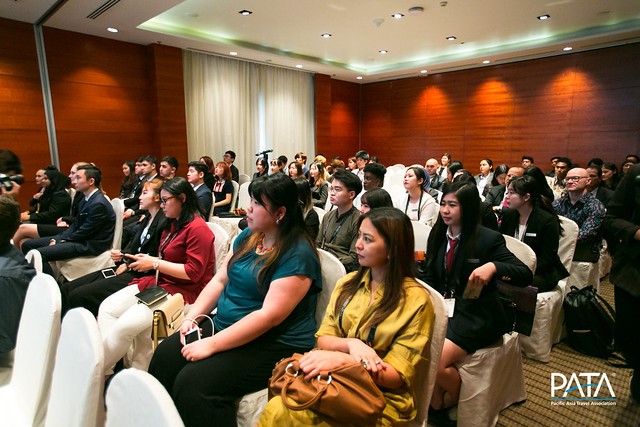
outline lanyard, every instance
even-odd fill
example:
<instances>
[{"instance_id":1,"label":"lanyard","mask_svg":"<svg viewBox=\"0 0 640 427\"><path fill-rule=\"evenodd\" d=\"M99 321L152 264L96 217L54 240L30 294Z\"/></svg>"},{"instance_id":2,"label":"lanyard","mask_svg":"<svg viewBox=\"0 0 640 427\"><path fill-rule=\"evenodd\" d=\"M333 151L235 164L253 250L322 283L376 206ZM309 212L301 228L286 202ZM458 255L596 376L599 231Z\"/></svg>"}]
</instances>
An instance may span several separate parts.
<instances>
[{"instance_id":1,"label":"lanyard","mask_svg":"<svg viewBox=\"0 0 640 427\"><path fill-rule=\"evenodd\" d=\"M342 338L345 338L346 336L342 326L343 315L346 308L354 295L350 295L345 301L342 306L340 310L339 317L339 326ZM373 341L376 333L377 325L373 325L370 330L366 341L365 342L368 346L373 347Z\"/></svg>"},{"instance_id":2,"label":"lanyard","mask_svg":"<svg viewBox=\"0 0 640 427\"><path fill-rule=\"evenodd\" d=\"M424 193L421 188L420 193L420 194L417 212L417 221L421 220L420 219L421 209L421 205L423 194ZM407 193L407 200L404 213L406 214L404 215L408 215L407 212L409 206L410 200L411 197L409 193Z\"/></svg>"},{"instance_id":3,"label":"lanyard","mask_svg":"<svg viewBox=\"0 0 640 427\"><path fill-rule=\"evenodd\" d=\"M324 230L323 237L321 245L321 248L324 248L325 244L326 243L330 243L335 239L341 228L346 220L347 216L351 216L351 210L350 210L342 216L343 217L338 220L338 225L331 235L330 239L326 242L326 234L328 227Z\"/></svg>"}]
</instances>

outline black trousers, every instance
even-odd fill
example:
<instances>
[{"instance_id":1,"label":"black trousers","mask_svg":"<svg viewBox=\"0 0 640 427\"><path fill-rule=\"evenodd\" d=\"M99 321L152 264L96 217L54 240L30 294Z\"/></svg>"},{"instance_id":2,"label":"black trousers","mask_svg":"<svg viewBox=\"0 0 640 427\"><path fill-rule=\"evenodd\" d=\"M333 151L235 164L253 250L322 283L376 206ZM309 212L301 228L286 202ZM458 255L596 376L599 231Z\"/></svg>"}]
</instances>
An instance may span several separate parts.
<instances>
[{"instance_id":1,"label":"black trousers","mask_svg":"<svg viewBox=\"0 0 640 427\"><path fill-rule=\"evenodd\" d=\"M161 382L172 397L186 427L221 426L236 426L236 414L235 401L245 395L267 387L269 378L276 363L296 352L302 353L311 349L297 348L274 342L266 337L262 337L241 347L215 354L208 358L195 362L186 362L180 351L182 347L179 338L180 333L176 333L162 342L156 351L151 361L149 372ZM204 336L210 336L211 330L210 321L201 322Z\"/></svg>"},{"instance_id":2,"label":"black trousers","mask_svg":"<svg viewBox=\"0 0 640 427\"><path fill-rule=\"evenodd\" d=\"M640 297L634 296L622 289L616 286L614 289L615 294L616 328L615 338L616 346L624 355L627 362L635 371L636 375L640 375L640 334L638 331L638 325L640 325Z\"/></svg>"}]
</instances>

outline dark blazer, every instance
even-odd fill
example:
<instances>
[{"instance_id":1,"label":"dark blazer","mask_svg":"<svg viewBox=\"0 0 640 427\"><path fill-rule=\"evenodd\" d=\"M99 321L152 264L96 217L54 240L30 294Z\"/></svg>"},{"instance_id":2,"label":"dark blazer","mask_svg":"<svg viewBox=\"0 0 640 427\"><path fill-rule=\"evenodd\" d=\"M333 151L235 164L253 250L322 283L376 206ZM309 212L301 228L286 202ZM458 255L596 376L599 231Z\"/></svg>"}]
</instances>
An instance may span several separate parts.
<instances>
[{"instance_id":1,"label":"dark blazer","mask_svg":"<svg viewBox=\"0 0 640 427\"><path fill-rule=\"evenodd\" d=\"M619 242L613 260L610 276L611 283L636 297L640 297L640 246L640 241L634 239L634 235L640 227L640 165L633 165L628 171L616 189L615 193L607 208L607 213L603 225L604 229L612 236L612 241Z\"/></svg>"},{"instance_id":2,"label":"dark blazer","mask_svg":"<svg viewBox=\"0 0 640 427\"><path fill-rule=\"evenodd\" d=\"M430 176L429 188L432 188L436 190L442 190L442 188L445 182L444 178L437 174Z\"/></svg>"},{"instance_id":3,"label":"dark blazer","mask_svg":"<svg viewBox=\"0 0 640 427\"><path fill-rule=\"evenodd\" d=\"M239 182L239 171L237 167L235 165L231 164L229 167L232 175L232 180L236 182Z\"/></svg>"},{"instance_id":4,"label":"dark blazer","mask_svg":"<svg viewBox=\"0 0 640 427\"><path fill-rule=\"evenodd\" d=\"M80 207L80 205L84 199L84 195L80 192L76 192L74 197L72 201L70 214L66 216L62 216L63 221L70 225L76 220Z\"/></svg>"},{"instance_id":5,"label":"dark blazer","mask_svg":"<svg viewBox=\"0 0 640 427\"><path fill-rule=\"evenodd\" d=\"M69 194L66 190L62 189L51 193L50 196L45 199L40 201L39 211L38 213L34 212L30 214L29 222L36 224L56 224L57 219L69 213L71 205L71 199Z\"/></svg>"},{"instance_id":6,"label":"dark blazer","mask_svg":"<svg viewBox=\"0 0 640 427\"><path fill-rule=\"evenodd\" d=\"M551 290L556 286L558 281L570 275L560 260L558 252L560 233L560 228L557 216L539 208L534 208L528 219L523 242L533 249L537 258L537 266L533 284L538 287L539 292L546 292ZM504 234L513 237L519 225L519 212L514 209L504 210L499 230Z\"/></svg>"},{"instance_id":7,"label":"dark blazer","mask_svg":"<svg viewBox=\"0 0 640 427\"><path fill-rule=\"evenodd\" d=\"M133 195L130 197L123 200L124 206L125 204L125 209L133 209L135 210L139 208L139 199L141 195L143 188L143 184L148 180L144 178L143 179L139 179L134 182L132 189Z\"/></svg>"},{"instance_id":8,"label":"dark blazer","mask_svg":"<svg viewBox=\"0 0 640 427\"><path fill-rule=\"evenodd\" d=\"M595 196L598 201L599 199L605 208L606 208L613 197L614 193L614 191L607 188L607 187L603 186L599 186L597 189Z\"/></svg>"},{"instance_id":9,"label":"dark blazer","mask_svg":"<svg viewBox=\"0 0 640 427\"><path fill-rule=\"evenodd\" d=\"M202 215L205 220L208 220L209 214L211 210L211 207L213 203L213 196L212 192L206 184L203 184L195 191L197 196Z\"/></svg>"},{"instance_id":10,"label":"dark blazer","mask_svg":"<svg viewBox=\"0 0 640 427\"><path fill-rule=\"evenodd\" d=\"M472 347L481 348L497 340L506 328L506 318L498 295L496 281L501 280L510 284L523 287L532 284L533 277L529 268L507 249L504 237L498 232L479 225L474 240L463 240L459 243L454 260L454 267L449 273L445 269L446 240L440 247L427 247L427 253L433 253L433 258L428 258L423 269L418 276L442 294L448 289L454 289L455 309L453 317L449 319L448 328L457 336L465 340L473 342ZM493 262L497 270L492 279L483 289L478 299L466 299L462 298L469 277L473 270L489 262Z\"/></svg>"},{"instance_id":11,"label":"dark blazer","mask_svg":"<svg viewBox=\"0 0 640 427\"><path fill-rule=\"evenodd\" d=\"M162 231L166 225L166 218L162 210L160 210L153 219L145 236L141 241L142 233L149 222L150 215L148 216L134 227L135 231L135 234L126 247L122 249L122 253L136 254L141 253L145 253L154 256L158 256L158 250L160 243L160 236Z\"/></svg>"},{"instance_id":12,"label":"dark blazer","mask_svg":"<svg viewBox=\"0 0 640 427\"><path fill-rule=\"evenodd\" d=\"M485 202L489 203L492 206L499 206L502 204L505 192L505 185L499 185L491 188L486 195Z\"/></svg>"}]
</instances>

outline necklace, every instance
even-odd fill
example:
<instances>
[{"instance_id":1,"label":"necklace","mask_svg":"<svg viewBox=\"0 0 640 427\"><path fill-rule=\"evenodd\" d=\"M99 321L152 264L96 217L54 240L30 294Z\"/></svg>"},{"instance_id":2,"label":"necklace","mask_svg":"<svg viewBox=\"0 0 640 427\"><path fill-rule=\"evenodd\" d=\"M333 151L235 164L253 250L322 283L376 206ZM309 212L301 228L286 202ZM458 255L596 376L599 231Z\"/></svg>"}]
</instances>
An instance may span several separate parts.
<instances>
[{"instance_id":1,"label":"necklace","mask_svg":"<svg viewBox=\"0 0 640 427\"><path fill-rule=\"evenodd\" d=\"M259 255L261 255L269 252L273 250L275 248L273 247L266 247L263 245L264 241L264 236L263 236L258 243L256 249L256 253Z\"/></svg>"}]
</instances>

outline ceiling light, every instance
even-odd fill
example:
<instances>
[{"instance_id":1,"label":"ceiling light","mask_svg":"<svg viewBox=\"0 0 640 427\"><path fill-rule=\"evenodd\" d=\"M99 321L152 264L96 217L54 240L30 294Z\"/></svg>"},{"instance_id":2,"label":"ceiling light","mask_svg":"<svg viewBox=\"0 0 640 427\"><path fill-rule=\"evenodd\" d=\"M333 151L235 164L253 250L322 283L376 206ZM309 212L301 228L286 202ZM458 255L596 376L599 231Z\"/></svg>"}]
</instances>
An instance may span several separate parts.
<instances>
[{"instance_id":1,"label":"ceiling light","mask_svg":"<svg viewBox=\"0 0 640 427\"><path fill-rule=\"evenodd\" d=\"M229 55L233 56L237 56L238 54L237 52L233 51L229 53L231 54Z\"/></svg>"},{"instance_id":2,"label":"ceiling light","mask_svg":"<svg viewBox=\"0 0 640 427\"><path fill-rule=\"evenodd\" d=\"M425 74L429 71L425 69L424 69L420 71L421 74Z\"/></svg>"},{"instance_id":3,"label":"ceiling light","mask_svg":"<svg viewBox=\"0 0 640 427\"><path fill-rule=\"evenodd\" d=\"M571 51L573 48L570 46L566 46L568 47L564 47L563 50L564 51Z\"/></svg>"},{"instance_id":4,"label":"ceiling light","mask_svg":"<svg viewBox=\"0 0 640 427\"><path fill-rule=\"evenodd\" d=\"M492 61L488 60L485 60L481 62L484 64L488 64Z\"/></svg>"},{"instance_id":5,"label":"ceiling light","mask_svg":"<svg viewBox=\"0 0 640 427\"><path fill-rule=\"evenodd\" d=\"M364 78L361 76L357 76L356 79L361 80Z\"/></svg>"},{"instance_id":6,"label":"ceiling light","mask_svg":"<svg viewBox=\"0 0 640 427\"><path fill-rule=\"evenodd\" d=\"M246 10L242 10L237 13L239 13L244 16L248 16L248 15L252 14L252 11Z\"/></svg>"},{"instance_id":7,"label":"ceiling light","mask_svg":"<svg viewBox=\"0 0 640 427\"><path fill-rule=\"evenodd\" d=\"M325 33L321 34L321 37L325 38L329 38L332 37L332 34L328 33Z\"/></svg>"},{"instance_id":8,"label":"ceiling light","mask_svg":"<svg viewBox=\"0 0 640 427\"><path fill-rule=\"evenodd\" d=\"M392 18L399 19L405 16L401 13L395 13L391 15Z\"/></svg>"},{"instance_id":9,"label":"ceiling light","mask_svg":"<svg viewBox=\"0 0 640 427\"><path fill-rule=\"evenodd\" d=\"M108 29L107 27L107 31L113 33L118 33L119 31L118 29L113 27L109 27Z\"/></svg>"},{"instance_id":10,"label":"ceiling light","mask_svg":"<svg viewBox=\"0 0 640 427\"><path fill-rule=\"evenodd\" d=\"M382 54L386 54L389 52L386 50L380 50L379 53Z\"/></svg>"},{"instance_id":11,"label":"ceiling light","mask_svg":"<svg viewBox=\"0 0 640 427\"><path fill-rule=\"evenodd\" d=\"M299 64L298 64L294 67L301 69L299 68L303 68L303 65Z\"/></svg>"},{"instance_id":12,"label":"ceiling light","mask_svg":"<svg viewBox=\"0 0 640 427\"><path fill-rule=\"evenodd\" d=\"M536 18L539 20L546 20L550 18L550 15L546 14L545 15L541 15Z\"/></svg>"},{"instance_id":13,"label":"ceiling light","mask_svg":"<svg viewBox=\"0 0 640 427\"><path fill-rule=\"evenodd\" d=\"M408 9L408 13L411 15L418 15L423 13L424 9L423 7L412 7Z\"/></svg>"},{"instance_id":14,"label":"ceiling light","mask_svg":"<svg viewBox=\"0 0 640 427\"><path fill-rule=\"evenodd\" d=\"M184 14L186 15L186 16L191 18L195 18L199 17L199 14L198 14L194 12L189 12Z\"/></svg>"},{"instance_id":15,"label":"ceiling light","mask_svg":"<svg viewBox=\"0 0 640 427\"><path fill-rule=\"evenodd\" d=\"M452 41L457 39L456 36L452 36L454 35L446 37L446 40Z\"/></svg>"}]
</instances>

